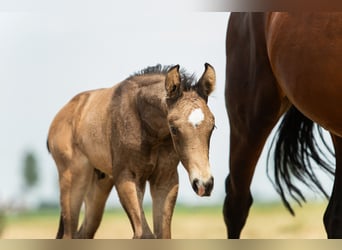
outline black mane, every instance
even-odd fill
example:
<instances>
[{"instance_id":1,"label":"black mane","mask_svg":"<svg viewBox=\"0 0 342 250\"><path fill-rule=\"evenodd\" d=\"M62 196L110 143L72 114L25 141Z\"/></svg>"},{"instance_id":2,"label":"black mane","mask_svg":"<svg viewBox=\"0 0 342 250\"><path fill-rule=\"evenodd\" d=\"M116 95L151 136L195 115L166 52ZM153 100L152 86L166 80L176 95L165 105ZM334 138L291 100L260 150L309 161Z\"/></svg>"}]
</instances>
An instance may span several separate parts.
<instances>
[{"instance_id":1,"label":"black mane","mask_svg":"<svg viewBox=\"0 0 342 250\"><path fill-rule=\"evenodd\" d=\"M154 66L149 66L141 70L136 72L129 77L128 79L130 79L137 76L142 76L146 75L159 74L166 75L167 73L174 65L164 65L158 64ZM183 68L180 69L181 82L183 86L183 90L187 91L194 90L195 88L195 84L197 81L195 74L190 74Z\"/></svg>"}]
</instances>

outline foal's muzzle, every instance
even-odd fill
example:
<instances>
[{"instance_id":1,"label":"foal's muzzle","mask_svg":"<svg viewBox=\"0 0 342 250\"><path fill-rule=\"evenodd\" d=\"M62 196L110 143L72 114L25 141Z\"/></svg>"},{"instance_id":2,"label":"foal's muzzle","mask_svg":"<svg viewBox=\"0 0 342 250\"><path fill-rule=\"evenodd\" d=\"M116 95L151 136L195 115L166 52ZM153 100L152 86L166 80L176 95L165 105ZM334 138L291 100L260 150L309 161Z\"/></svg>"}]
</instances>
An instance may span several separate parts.
<instances>
[{"instance_id":1,"label":"foal's muzzle","mask_svg":"<svg viewBox=\"0 0 342 250\"><path fill-rule=\"evenodd\" d=\"M211 192L213 188L214 183L214 179L215 178L211 177L210 178L208 181L204 182L203 181L196 178L193 180L192 185L193 189L196 193L197 195L202 196L210 196Z\"/></svg>"}]
</instances>

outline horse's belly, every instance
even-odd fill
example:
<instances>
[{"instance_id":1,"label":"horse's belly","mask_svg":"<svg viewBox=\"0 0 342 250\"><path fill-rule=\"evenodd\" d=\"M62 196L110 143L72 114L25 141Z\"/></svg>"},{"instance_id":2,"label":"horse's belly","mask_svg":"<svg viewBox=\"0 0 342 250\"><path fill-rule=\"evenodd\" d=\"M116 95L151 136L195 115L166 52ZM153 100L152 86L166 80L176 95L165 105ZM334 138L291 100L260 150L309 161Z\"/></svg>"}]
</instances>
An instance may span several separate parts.
<instances>
[{"instance_id":1,"label":"horse's belly","mask_svg":"<svg viewBox=\"0 0 342 250\"><path fill-rule=\"evenodd\" d=\"M302 13L298 14L276 13L271 16L267 32L267 44L269 56L272 68L280 86L291 102L304 114L327 129L337 134L342 136L342 71L339 69L342 64L342 13Z\"/></svg>"}]
</instances>

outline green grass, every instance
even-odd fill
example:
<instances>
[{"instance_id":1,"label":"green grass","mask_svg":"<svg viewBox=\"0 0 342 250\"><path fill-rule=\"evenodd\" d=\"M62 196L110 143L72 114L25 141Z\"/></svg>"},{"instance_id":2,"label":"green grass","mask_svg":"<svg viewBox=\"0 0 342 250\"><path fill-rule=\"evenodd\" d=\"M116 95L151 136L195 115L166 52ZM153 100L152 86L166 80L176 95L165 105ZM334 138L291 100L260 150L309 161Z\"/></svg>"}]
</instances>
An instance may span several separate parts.
<instances>
[{"instance_id":1,"label":"green grass","mask_svg":"<svg viewBox=\"0 0 342 250\"><path fill-rule=\"evenodd\" d=\"M325 234L322 219L326 203L312 203L304 204L302 208L297 205L293 205L296 214L295 218L291 215L281 203L257 203L252 206L248 219L242 234L242 238L325 238ZM172 225L172 233L174 238L226 238L226 232L222 212L222 205L199 207L177 204L174 213ZM53 209L44 209L14 214L6 215L6 223L2 237L7 238L54 238L57 231L59 220L59 208ZM131 238L132 232L129 221L123 209L121 207L106 209L102 223L97 235L98 238ZM150 225L152 225L152 213L150 205L145 205L145 213Z\"/></svg>"}]
</instances>

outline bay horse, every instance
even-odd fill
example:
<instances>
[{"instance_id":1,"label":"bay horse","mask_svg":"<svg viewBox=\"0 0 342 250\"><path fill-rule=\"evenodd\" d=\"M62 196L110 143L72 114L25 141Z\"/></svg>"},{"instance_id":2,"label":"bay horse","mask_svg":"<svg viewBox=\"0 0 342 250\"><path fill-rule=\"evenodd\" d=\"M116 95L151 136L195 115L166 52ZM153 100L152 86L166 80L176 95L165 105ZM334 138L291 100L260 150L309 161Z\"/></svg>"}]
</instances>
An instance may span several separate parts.
<instances>
[{"instance_id":1,"label":"bay horse","mask_svg":"<svg viewBox=\"0 0 342 250\"><path fill-rule=\"evenodd\" d=\"M133 238L171 238L170 225L178 190L178 179L177 166L180 161L187 171L194 191L200 196L209 196L213 188L214 180L210 170L209 155L210 138L215 125L214 117L207 105L208 97L214 89L216 78L214 68L206 62L204 73L196 83L194 75L190 75L178 65L163 67L159 65L142 70L110 88L87 91L77 95L61 109L52 122L48 136L48 148L57 165L59 177L61 213L57 238L93 238L101 220L107 198L113 186L116 188L120 201L128 216L134 232ZM143 199L146 183L149 182L153 205L153 233L149 227L143 211ZM79 214L83 201L85 205L85 219L78 230Z\"/></svg>"},{"instance_id":2,"label":"bay horse","mask_svg":"<svg viewBox=\"0 0 342 250\"><path fill-rule=\"evenodd\" d=\"M226 107L230 123L230 141L229 174L226 180L226 197L224 203L223 212L229 238L239 238L246 221L252 201L250 187L256 164L266 140L278 121L283 116L274 141L274 178L273 183L289 212L294 213L287 199L287 193L298 202L305 201L305 197L294 181L300 181L309 186L326 194L318 178L313 171L313 162L326 172L335 176L330 200L323 218L327 238L342 238L342 72L340 68L342 64L342 13L331 13L325 12L317 13L301 12L297 13L271 12L269 13L232 13L229 20L226 41L226 87L225 91ZM329 165L313 135L314 124L324 127L331 135L336 163L335 169Z\"/></svg>"}]
</instances>

